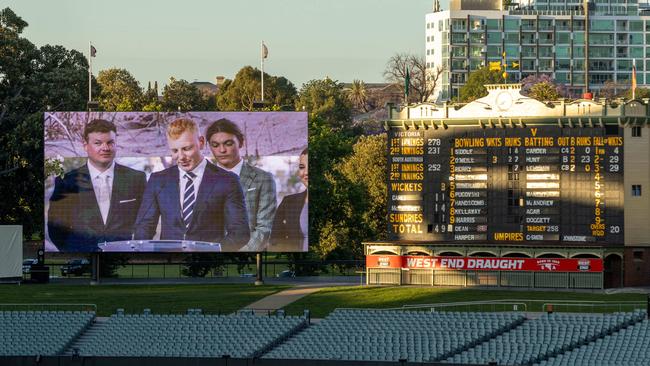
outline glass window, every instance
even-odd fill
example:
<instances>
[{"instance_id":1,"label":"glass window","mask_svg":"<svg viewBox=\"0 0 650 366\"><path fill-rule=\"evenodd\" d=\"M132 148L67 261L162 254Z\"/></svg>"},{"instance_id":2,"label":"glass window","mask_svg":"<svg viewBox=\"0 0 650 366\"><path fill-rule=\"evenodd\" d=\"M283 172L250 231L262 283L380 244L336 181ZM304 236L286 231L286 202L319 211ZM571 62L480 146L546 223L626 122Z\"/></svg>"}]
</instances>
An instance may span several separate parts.
<instances>
[{"instance_id":1,"label":"glass window","mask_svg":"<svg viewBox=\"0 0 650 366\"><path fill-rule=\"evenodd\" d=\"M627 20L616 20L616 30L620 32L621 31L627 31L627 27L628 23Z\"/></svg>"},{"instance_id":2,"label":"glass window","mask_svg":"<svg viewBox=\"0 0 650 366\"><path fill-rule=\"evenodd\" d=\"M585 54L584 50L584 46L574 46L573 49L573 57L576 58L584 58Z\"/></svg>"},{"instance_id":3,"label":"glass window","mask_svg":"<svg viewBox=\"0 0 650 366\"><path fill-rule=\"evenodd\" d=\"M569 53L570 51L570 47L568 46L556 46L556 57L559 58L568 58L570 57Z\"/></svg>"},{"instance_id":4,"label":"glass window","mask_svg":"<svg viewBox=\"0 0 650 366\"><path fill-rule=\"evenodd\" d=\"M489 44L501 44L502 39L501 34L500 32L488 32L487 35L488 35L487 42Z\"/></svg>"},{"instance_id":5,"label":"glass window","mask_svg":"<svg viewBox=\"0 0 650 366\"><path fill-rule=\"evenodd\" d=\"M482 57L483 46L471 46L470 49L470 57Z\"/></svg>"},{"instance_id":6,"label":"glass window","mask_svg":"<svg viewBox=\"0 0 650 366\"><path fill-rule=\"evenodd\" d=\"M519 44L519 33L505 33L504 35L506 44Z\"/></svg>"},{"instance_id":7,"label":"glass window","mask_svg":"<svg viewBox=\"0 0 650 366\"><path fill-rule=\"evenodd\" d=\"M539 61L538 59L539 71L544 72L553 71L553 64L551 59L540 59Z\"/></svg>"},{"instance_id":8,"label":"glass window","mask_svg":"<svg viewBox=\"0 0 650 366\"><path fill-rule=\"evenodd\" d=\"M501 30L501 20L499 19L487 19L487 29L490 30Z\"/></svg>"},{"instance_id":9,"label":"glass window","mask_svg":"<svg viewBox=\"0 0 650 366\"><path fill-rule=\"evenodd\" d=\"M617 73L616 78L618 83L627 83L631 82L631 74L627 73Z\"/></svg>"},{"instance_id":10,"label":"glass window","mask_svg":"<svg viewBox=\"0 0 650 366\"><path fill-rule=\"evenodd\" d=\"M476 70L482 68L484 65L484 63L482 59L470 59L470 69L472 70Z\"/></svg>"},{"instance_id":11,"label":"glass window","mask_svg":"<svg viewBox=\"0 0 650 366\"><path fill-rule=\"evenodd\" d=\"M552 30L553 28L553 21L550 19L540 19L538 23L539 29L540 30Z\"/></svg>"},{"instance_id":12,"label":"glass window","mask_svg":"<svg viewBox=\"0 0 650 366\"><path fill-rule=\"evenodd\" d=\"M635 31L642 32L643 30L643 21L641 20L631 20L629 23L629 30L631 31Z\"/></svg>"},{"instance_id":13,"label":"glass window","mask_svg":"<svg viewBox=\"0 0 650 366\"><path fill-rule=\"evenodd\" d=\"M511 59L515 59L519 58L519 47L518 45L516 46L506 46L505 49L506 56L508 60Z\"/></svg>"},{"instance_id":14,"label":"glass window","mask_svg":"<svg viewBox=\"0 0 650 366\"><path fill-rule=\"evenodd\" d=\"M590 23L590 29L593 31L614 31L614 20L591 20Z\"/></svg>"},{"instance_id":15,"label":"glass window","mask_svg":"<svg viewBox=\"0 0 650 366\"><path fill-rule=\"evenodd\" d=\"M629 57L634 58L643 58L644 56L644 51L643 47L630 47L629 50Z\"/></svg>"},{"instance_id":16,"label":"glass window","mask_svg":"<svg viewBox=\"0 0 650 366\"><path fill-rule=\"evenodd\" d=\"M642 186L640 185L632 185L632 196L641 196L642 194ZM640 135L639 136L640 138Z\"/></svg>"},{"instance_id":17,"label":"glass window","mask_svg":"<svg viewBox=\"0 0 650 366\"><path fill-rule=\"evenodd\" d=\"M453 59L451 63L452 67L452 70L462 70L466 69L466 60L464 59Z\"/></svg>"},{"instance_id":18,"label":"glass window","mask_svg":"<svg viewBox=\"0 0 650 366\"><path fill-rule=\"evenodd\" d=\"M504 21L504 27L505 31L518 31L519 29L519 19L507 19L507 17Z\"/></svg>"},{"instance_id":19,"label":"glass window","mask_svg":"<svg viewBox=\"0 0 650 366\"><path fill-rule=\"evenodd\" d=\"M558 70L569 71L571 67L571 61L568 59L558 59L556 62L556 70Z\"/></svg>"},{"instance_id":20,"label":"glass window","mask_svg":"<svg viewBox=\"0 0 650 366\"><path fill-rule=\"evenodd\" d=\"M462 44L467 42L467 37L466 33L452 33L452 44L457 44L461 43Z\"/></svg>"},{"instance_id":21,"label":"glass window","mask_svg":"<svg viewBox=\"0 0 650 366\"><path fill-rule=\"evenodd\" d=\"M522 62L521 69L524 70L535 70L536 68L535 60L523 60Z\"/></svg>"},{"instance_id":22,"label":"glass window","mask_svg":"<svg viewBox=\"0 0 650 366\"><path fill-rule=\"evenodd\" d=\"M557 33L557 44L570 44L571 40L570 33Z\"/></svg>"},{"instance_id":23,"label":"glass window","mask_svg":"<svg viewBox=\"0 0 650 366\"><path fill-rule=\"evenodd\" d=\"M584 73L578 72L573 72L572 74L572 78L573 84L584 84Z\"/></svg>"},{"instance_id":24,"label":"glass window","mask_svg":"<svg viewBox=\"0 0 650 366\"><path fill-rule=\"evenodd\" d=\"M589 57L598 58L610 58L614 57L614 48L612 47L593 47L589 48Z\"/></svg>"},{"instance_id":25,"label":"glass window","mask_svg":"<svg viewBox=\"0 0 650 366\"><path fill-rule=\"evenodd\" d=\"M538 49L539 55L539 57L553 57L553 51L551 46L543 46L545 47L540 46Z\"/></svg>"},{"instance_id":26,"label":"glass window","mask_svg":"<svg viewBox=\"0 0 650 366\"><path fill-rule=\"evenodd\" d=\"M442 32L441 35L442 39L442 43L444 44L448 44L449 42L449 33L447 32Z\"/></svg>"},{"instance_id":27,"label":"glass window","mask_svg":"<svg viewBox=\"0 0 650 366\"><path fill-rule=\"evenodd\" d=\"M631 71L632 69L632 61L630 60L617 60L617 70L622 71Z\"/></svg>"},{"instance_id":28,"label":"glass window","mask_svg":"<svg viewBox=\"0 0 650 366\"><path fill-rule=\"evenodd\" d=\"M570 24L571 26L571 24L569 20L556 20L556 29L560 31L565 30L571 30Z\"/></svg>"},{"instance_id":29,"label":"glass window","mask_svg":"<svg viewBox=\"0 0 650 366\"><path fill-rule=\"evenodd\" d=\"M612 34L608 34L604 33L606 34L591 34L589 38L589 44L591 45L595 45L614 44L614 35Z\"/></svg>"},{"instance_id":30,"label":"glass window","mask_svg":"<svg viewBox=\"0 0 650 366\"><path fill-rule=\"evenodd\" d=\"M537 56L536 51L536 47L532 46L522 46L521 56L524 57L535 57Z\"/></svg>"},{"instance_id":31,"label":"glass window","mask_svg":"<svg viewBox=\"0 0 650 366\"><path fill-rule=\"evenodd\" d=\"M485 38L484 33L473 33L471 34L470 35L470 42L473 43L481 43L481 44L485 42Z\"/></svg>"},{"instance_id":32,"label":"glass window","mask_svg":"<svg viewBox=\"0 0 650 366\"><path fill-rule=\"evenodd\" d=\"M629 35L629 43L633 45L643 45L644 43L644 39L643 34L639 33L635 34L636 33L633 33Z\"/></svg>"},{"instance_id":33,"label":"glass window","mask_svg":"<svg viewBox=\"0 0 650 366\"><path fill-rule=\"evenodd\" d=\"M555 80L559 83L569 83L569 75L571 74L560 72L556 72L555 75Z\"/></svg>"},{"instance_id":34,"label":"glass window","mask_svg":"<svg viewBox=\"0 0 650 366\"><path fill-rule=\"evenodd\" d=\"M572 69L577 70L584 70L585 64L585 63L584 59L574 59L573 62L574 68Z\"/></svg>"},{"instance_id":35,"label":"glass window","mask_svg":"<svg viewBox=\"0 0 650 366\"><path fill-rule=\"evenodd\" d=\"M466 57L466 47L460 46L452 46L452 50L451 51L452 57Z\"/></svg>"},{"instance_id":36,"label":"glass window","mask_svg":"<svg viewBox=\"0 0 650 366\"><path fill-rule=\"evenodd\" d=\"M487 56L490 57L498 57L498 58L502 57L502 47L500 46L487 46Z\"/></svg>"},{"instance_id":37,"label":"glass window","mask_svg":"<svg viewBox=\"0 0 650 366\"><path fill-rule=\"evenodd\" d=\"M524 30L536 30L536 23L535 19L522 19L521 22L521 29Z\"/></svg>"},{"instance_id":38,"label":"glass window","mask_svg":"<svg viewBox=\"0 0 650 366\"><path fill-rule=\"evenodd\" d=\"M574 32L573 35L574 44L584 44L585 41L584 36L584 32Z\"/></svg>"},{"instance_id":39,"label":"glass window","mask_svg":"<svg viewBox=\"0 0 650 366\"><path fill-rule=\"evenodd\" d=\"M554 40L553 33L539 33L539 40L540 44L553 44Z\"/></svg>"},{"instance_id":40,"label":"glass window","mask_svg":"<svg viewBox=\"0 0 650 366\"><path fill-rule=\"evenodd\" d=\"M467 30L467 28L466 19L452 19L452 31L463 31Z\"/></svg>"},{"instance_id":41,"label":"glass window","mask_svg":"<svg viewBox=\"0 0 650 366\"><path fill-rule=\"evenodd\" d=\"M537 42L536 37L536 33L522 33L521 38L521 43L524 44L536 44Z\"/></svg>"},{"instance_id":42,"label":"glass window","mask_svg":"<svg viewBox=\"0 0 650 366\"><path fill-rule=\"evenodd\" d=\"M632 137L642 137L642 131L640 126L633 126L632 129Z\"/></svg>"}]
</instances>

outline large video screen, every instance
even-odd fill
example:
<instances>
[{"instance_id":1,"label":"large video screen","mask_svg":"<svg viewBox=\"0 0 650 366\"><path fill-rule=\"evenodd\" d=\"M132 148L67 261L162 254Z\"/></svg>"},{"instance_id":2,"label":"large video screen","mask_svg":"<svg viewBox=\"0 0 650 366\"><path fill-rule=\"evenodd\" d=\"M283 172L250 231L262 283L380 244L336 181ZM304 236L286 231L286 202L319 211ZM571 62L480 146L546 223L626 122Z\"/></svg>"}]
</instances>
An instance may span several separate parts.
<instances>
[{"instance_id":1,"label":"large video screen","mask_svg":"<svg viewBox=\"0 0 650 366\"><path fill-rule=\"evenodd\" d=\"M45 185L45 204L46 252L303 252L308 250L308 179L307 112L56 112L44 114L44 155L48 167Z\"/></svg>"},{"instance_id":2,"label":"large video screen","mask_svg":"<svg viewBox=\"0 0 650 366\"><path fill-rule=\"evenodd\" d=\"M388 185L389 235L393 240L411 240L456 243L512 243L581 244L590 243L602 245L623 243L623 133L619 126L571 128L543 125L526 128L488 128L452 126L448 128L391 129L389 133L388 153L389 159Z\"/></svg>"}]
</instances>

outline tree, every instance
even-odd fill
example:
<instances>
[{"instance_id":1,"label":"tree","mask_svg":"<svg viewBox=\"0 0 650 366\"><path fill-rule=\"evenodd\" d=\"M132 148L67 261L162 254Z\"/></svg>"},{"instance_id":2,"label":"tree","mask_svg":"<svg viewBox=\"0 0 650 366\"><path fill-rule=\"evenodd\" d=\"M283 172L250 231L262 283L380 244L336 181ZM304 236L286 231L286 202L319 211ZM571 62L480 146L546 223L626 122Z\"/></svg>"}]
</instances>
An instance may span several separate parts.
<instances>
[{"instance_id":1,"label":"tree","mask_svg":"<svg viewBox=\"0 0 650 366\"><path fill-rule=\"evenodd\" d=\"M387 211L386 204L387 192L385 172L387 168L386 164L386 133L380 135L368 136L363 136L354 144L352 153L342 159L334 165L334 169L326 174L327 184L333 188L330 197L330 205L337 208L325 218L320 231L318 244L314 249L322 258L335 259L362 258L363 254L361 242L368 240L380 240L385 238L386 232L385 227Z\"/></svg>"},{"instance_id":2,"label":"tree","mask_svg":"<svg viewBox=\"0 0 650 366\"><path fill-rule=\"evenodd\" d=\"M617 88L617 84L612 80L608 80L604 82L603 86L599 91L599 97L609 99L613 99L615 98L617 94L616 90Z\"/></svg>"},{"instance_id":3,"label":"tree","mask_svg":"<svg viewBox=\"0 0 650 366\"><path fill-rule=\"evenodd\" d=\"M172 77L171 76L169 84L163 88L162 99L162 106L163 110L172 111L180 110L182 111L205 110L203 97L200 91L196 87L185 80L178 80Z\"/></svg>"},{"instance_id":4,"label":"tree","mask_svg":"<svg viewBox=\"0 0 650 366\"><path fill-rule=\"evenodd\" d=\"M368 92L365 84L363 81L355 79L347 93L349 99L355 109L362 112L368 112Z\"/></svg>"},{"instance_id":5,"label":"tree","mask_svg":"<svg viewBox=\"0 0 650 366\"><path fill-rule=\"evenodd\" d=\"M537 84L533 85L530 91L530 97L544 102L558 100L560 96L555 85L549 82L542 82Z\"/></svg>"},{"instance_id":6,"label":"tree","mask_svg":"<svg viewBox=\"0 0 650 366\"><path fill-rule=\"evenodd\" d=\"M384 74L384 78L389 82L400 86L403 93L405 84L406 73L408 68L410 81L409 86L409 102L425 102L432 96L434 91L440 82L440 78L444 70L440 65L432 68L427 67L426 59L422 56L417 56L412 54L398 53L391 57L388 62Z\"/></svg>"},{"instance_id":7,"label":"tree","mask_svg":"<svg viewBox=\"0 0 650 366\"><path fill-rule=\"evenodd\" d=\"M296 110L307 110L311 119L318 119L324 121L332 127L341 127L348 126L352 119L352 110L351 105L343 90L343 84L328 78L320 80L312 80L303 85L298 95L298 99L296 103Z\"/></svg>"},{"instance_id":8,"label":"tree","mask_svg":"<svg viewBox=\"0 0 650 366\"><path fill-rule=\"evenodd\" d=\"M150 81L148 84L147 89L143 95L143 105L142 110L149 112L159 112L163 110L162 105L159 99L158 90L158 85L156 80L152 88Z\"/></svg>"},{"instance_id":9,"label":"tree","mask_svg":"<svg viewBox=\"0 0 650 366\"><path fill-rule=\"evenodd\" d=\"M460 96L460 101L467 103L486 96L488 93L485 87L486 84L497 84L502 83L503 80L500 71L491 71L486 67L470 72L468 80L459 90Z\"/></svg>"},{"instance_id":10,"label":"tree","mask_svg":"<svg viewBox=\"0 0 650 366\"><path fill-rule=\"evenodd\" d=\"M100 109L107 111L134 111L141 110L143 97L142 90L137 80L125 69L112 68L105 70L101 70L98 75L97 80L101 88L101 92L99 96L99 103Z\"/></svg>"},{"instance_id":11,"label":"tree","mask_svg":"<svg viewBox=\"0 0 650 366\"><path fill-rule=\"evenodd\" d=\"M39 50L28 40L20 36L28 24L10 9L0 9L0 144L3 148L0 152L0 190L3 194L4 198L0 204L0 224L19 224L23 226L23 233L26 238L43 233L43 197L39 192L44 192L43 183L43 113L46 109L69 110L84 109L86 97L81 90L87 90L87 85L80 80L87 78L87 60L77 51L69 51L59 46L44 46Z\"/></svg>"},{"instance_id":12,"label":"tree","mask_svg":"<svg viewBox=\"0 0 650 366\"><path fill-rule=\"evenodd\" d=\"M635 99L650 98L650 89L648 88L641 88L637 87L635 93ZM627 89L622 95L625 99L631 100L632 98L632 91L631 89Z\"/></svg>"},{"instance_id":13,"label":"tree","mask_svg":"<svg viewBox=\"0 0 650 366\"><path fill-rule=\"evenodd\" d=\"M560 98L565 98L569 97L569 92L567 88L564 84L558 84L549 74L542 74L538 75L531 75L521 80L520 82L522 86L521 90L521 94L539 100L543 101L556 100ZM539 84L546 84L542 87L538 87L538 91L534 94L532 90L534 86Z\"/></svg>"},{"instance_id":14,"label":"tree","mask_svg":"<svg viewBox=\"0 0 650 366\"><path fill-rule=\"evenodd\" d=\"M221 86L217 94L217 106L220 110L231 111L245 110L250 111L254 109L253 103L257 101L261 101L261 74L259 69L250 66L246 66L240 69L233 80L226 80ZM294 85L284 77L272 76L264 72L264 92L265 102L269 103L271 109L279 109L285 106L294 106L296 95L296 89Z\"/></svg>"},{"instance_id":15,"label":"tree","mask_svg":"<svg viewBox=\"0 0 650 366\"><path fill-rule=\"evenodd\" d=\"M326 254L327 250L318 249L321 233L327 221L340 222L344 217L344 213L339 210L332 210L340 200L333 203L332 199L336 194L337 187L330 185L326 174L333 171L336 163L351 153L353 139L339 129L334 128L326 121L320 118L314 118L309 121L309 153L310 157L309 202L310 213L309 218L310 224L309 241L316 252Z\"/></svg>"}]
</instances>

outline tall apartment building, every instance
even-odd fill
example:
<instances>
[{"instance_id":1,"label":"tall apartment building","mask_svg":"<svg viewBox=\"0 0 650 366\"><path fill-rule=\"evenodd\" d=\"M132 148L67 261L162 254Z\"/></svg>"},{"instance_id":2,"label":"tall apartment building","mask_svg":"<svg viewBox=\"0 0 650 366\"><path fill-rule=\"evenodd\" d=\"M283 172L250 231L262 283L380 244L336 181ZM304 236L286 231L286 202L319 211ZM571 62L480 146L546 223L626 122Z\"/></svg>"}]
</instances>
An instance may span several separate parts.
<instances>
[{"instance_id":1,"label":"tall apartment building","mask_svg":"<svg viewBox=\"0 0 650 366\"><path fill-rule=\"evenodd\" d=\"M507 10L503 9L502 0L451 0L450 9L426 14L426 65L431 71L442 65L444 70L434 94L434 100L447 100L458 95L458 90L466 81L470 72L487 65L492 61L502 61L505 52L510 82L517 82L530 75L549 74L559 83L565 84L572 94L579 95L585 91L585 79L590 91L598 92L608 80L614 82L620 88L628 88L631 83L633 63L636 63L637 84L641 86L650 84L650 8L647 3L640 3L636 0L597 0L587 3L587 15L583 3L569 0L531 0L509 6ZM518 68L511 67L513 62L518 63Z\"/></svg>"}]
</instances>

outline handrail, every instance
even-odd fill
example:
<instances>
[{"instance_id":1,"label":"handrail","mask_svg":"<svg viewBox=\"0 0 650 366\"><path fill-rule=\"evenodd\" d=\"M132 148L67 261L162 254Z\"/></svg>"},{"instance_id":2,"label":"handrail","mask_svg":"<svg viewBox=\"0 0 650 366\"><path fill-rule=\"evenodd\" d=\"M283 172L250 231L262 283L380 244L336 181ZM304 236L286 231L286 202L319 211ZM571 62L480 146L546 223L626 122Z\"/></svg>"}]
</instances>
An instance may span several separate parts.
<instances>
[{"instance_id":1,"label":"handrail","mask_svg":"<svg viewBox=\"0 0 650 366\"><path fill-rule=\"evenodd\" d=\"M84 304L62 303L0 303L0 308L5 307L58 307L56 306L65 307L91 307L94 312L97 312L97 304ZM45 311L47 310L42 310Z\"/></svg>"}]
</instances>

